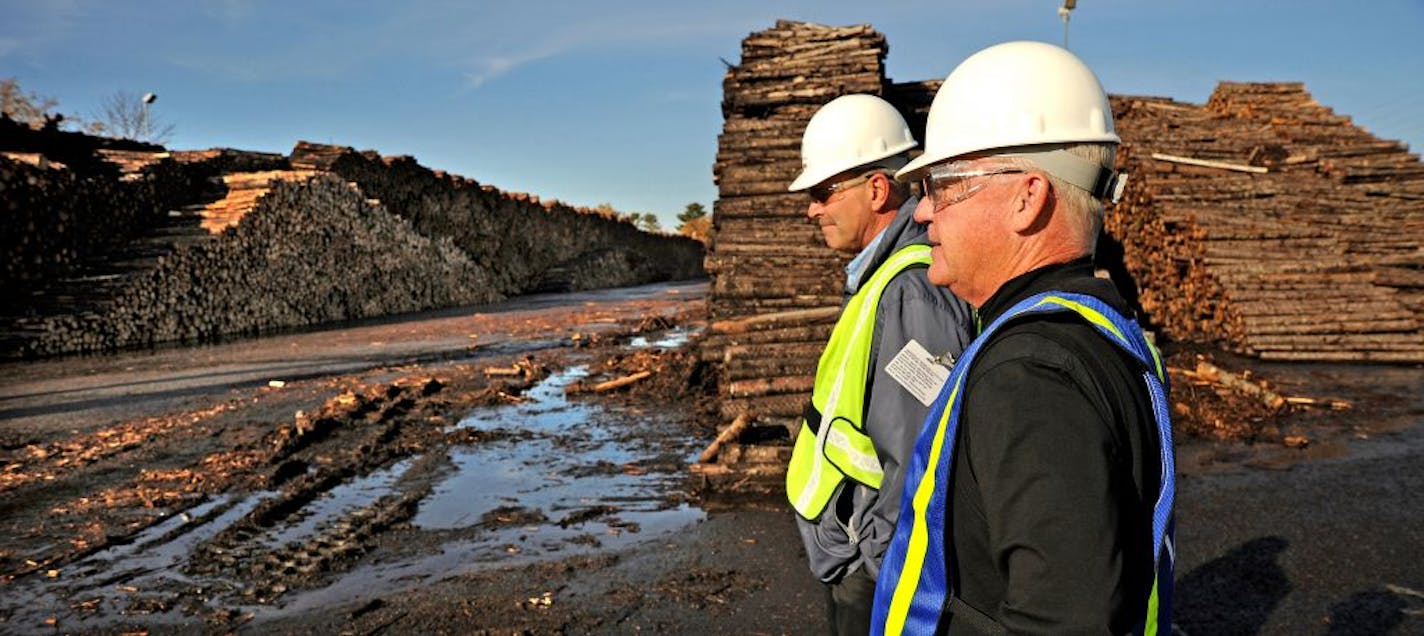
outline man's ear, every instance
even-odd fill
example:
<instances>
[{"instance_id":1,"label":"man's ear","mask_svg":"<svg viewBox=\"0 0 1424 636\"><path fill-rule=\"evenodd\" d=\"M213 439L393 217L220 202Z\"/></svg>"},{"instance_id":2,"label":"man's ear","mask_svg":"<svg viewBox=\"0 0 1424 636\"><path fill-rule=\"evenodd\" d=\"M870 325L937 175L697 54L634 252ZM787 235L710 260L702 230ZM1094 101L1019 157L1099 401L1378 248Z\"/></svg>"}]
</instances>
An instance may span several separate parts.
<instances>
[{"instance_id":1,"label":"man's ear","mask_svg":"<svg viewBox=\"0 0 1424 636\"><path fill-rule=\"evenodd\" d=\"M1012 230L1020 234L1034 234L1048 224L1054 207L1053 189L1046 175L1035 172L1026 172L1023 177L1011 203L1008 222Z\"/></svg>"},{"instance_id":2,"label":"man's ear","mask_svg":"<svg viewBox=\"0 0 1424 636\"><path fill-rule=\"evenodd\" d=\"M894 211L898 211L898 206L889 209L889 202L893 195L892 186L888 176L883 173L878 172L873 174L868 185L871 189L871 204L873 209L882 213Z\"/></svg>"}]
</instances>

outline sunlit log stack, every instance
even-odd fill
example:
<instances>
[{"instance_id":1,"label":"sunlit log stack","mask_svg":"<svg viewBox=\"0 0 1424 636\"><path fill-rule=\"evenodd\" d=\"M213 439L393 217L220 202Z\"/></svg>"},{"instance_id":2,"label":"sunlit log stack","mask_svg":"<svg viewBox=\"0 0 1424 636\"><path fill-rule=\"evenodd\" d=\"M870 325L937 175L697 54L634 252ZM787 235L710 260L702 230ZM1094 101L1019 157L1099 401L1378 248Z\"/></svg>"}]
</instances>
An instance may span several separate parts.
<instances>
[{"instance_id":1,"label":"sunlit log stack","mask_svg":"<svg viewBox=\"0 0 1424 636\"><path fill-rule=\"evenodd\" d=\"M211 203L186 206L184 211L201 218L200 227L208 233L216 234L239 223L261 198L266 196L274 184L281 181L303 183L318 173L313 170L273 170L269 171L229 173L219 177L226 189L225 197Z\"/></svg>"},{"instance_id":2,"label":"sunlit log stack","mask_svg":"<svg viewBox=\"0 0 1424 636\"><path fill-rule=\"evenodd\" d=\"M1126 202L1108 215L1107 231L1124 244L1124 262L1139 291L1141 304L1151 321L1172 339L1213 342L1227 348L1273 360L1424 362L1424 164L1400 142L1378 139L1320 104L1298 83L1222 83L1204 106L1161 98L1115 97L1114 104L1124 145L1119 161L1132 175Z\"/></svg>"},{"instance_id":3,"label":"sunlit log stack","mask_svg":"<svg viewBox=\"0 0 1424 636\"><path fill-rule=\"evenodd\" d=\"M817 358L835 320L841 303L845 258L825 248L819 229L805 217L807 197L785 191L801 168L799 149L804 127L819 106L839 96L852 93L884 94L886 85L883 63L887 50L884 36L865 25L839 28L780 20L773 28L750 34L743 42L740 64L729 68L724 81L724 124L713 174L719 189L706 268L712 277L710 312L713 323L702 349L703 359L722 365L721 410L727 420L750 411L762 420L792 422L808 397Z\"/></svg>"},{"instance_id":4,"label":"sunlit log stack","mask_svg":"<svg viewBox=\"0 0 1424 636\"><path fill-rule=\"evenodd\" d=\"M167 151L144 151L105 149L98 149L97 153L105 160L118 166L123 179L128 180L136 180L142 178L142 170L171 156Z\"/></svg>"},{"instance_id":5,"label":"sunlit log stack","mask_svg":"<svg viewBox=\"0 0 1424 636\"><path fill-rule=\"evenodd\" d=\"M794 435L814 381L815 365L840 311L846 258L825 247L819 228L806 218L806 195L785 192L801 168L799 148L805 125L820 106L843 94L862 93L881 95L902 111L918 139L938 81L891 83L884 76L885 38L868 26L832 27L780 20L773 28L749 35L744 41L740 65L730 67L724 81L724 121L714 173L718 188L707 268L712 277L709 335L702 342L701 359L720 366L719 407L729 436L714 454L716 463L698 463L693 469L714 490L769 492L781 490L788 455L787 434Z\"/></svg>"}]
</instances>

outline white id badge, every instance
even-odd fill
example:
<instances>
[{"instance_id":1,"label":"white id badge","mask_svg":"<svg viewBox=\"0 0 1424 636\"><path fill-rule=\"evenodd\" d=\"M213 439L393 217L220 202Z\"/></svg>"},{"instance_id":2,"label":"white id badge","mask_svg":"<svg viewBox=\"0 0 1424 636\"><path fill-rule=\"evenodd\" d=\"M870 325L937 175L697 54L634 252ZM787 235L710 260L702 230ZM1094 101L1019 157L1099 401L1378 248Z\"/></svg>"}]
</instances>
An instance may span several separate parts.
<instances>
[{"instance_id":1,"label":"white id badge","mask_svg":"<svg viewBox=\"0 0 1424 636\"><path fill-rule=\"evenodd\" d=\"M950 375L950 370L937 362L934 356L915 340L911 339L906 344L887 365L886 372L927 407L932 404Z\"/></svg>"}]
</instances>

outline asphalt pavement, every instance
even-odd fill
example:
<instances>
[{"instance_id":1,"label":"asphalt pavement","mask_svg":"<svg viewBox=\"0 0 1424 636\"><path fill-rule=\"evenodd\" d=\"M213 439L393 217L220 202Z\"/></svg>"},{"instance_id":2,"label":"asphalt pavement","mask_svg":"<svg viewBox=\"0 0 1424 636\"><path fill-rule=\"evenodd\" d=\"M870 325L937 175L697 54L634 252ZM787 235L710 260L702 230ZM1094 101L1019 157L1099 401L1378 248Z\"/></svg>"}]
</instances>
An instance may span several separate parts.
<instances>
[{"instance_id":1,"label":"asphalt pavement","mask_svg":"<svg viewBox=\"0 0 1424 636\"><path fill-rule=\"evenodd\" d=\"M1351 441L1341 455L1267 467L1243 465L1225 471L1182 475L1179 482L1175 619L1178 626L1191 636L1227 634L1424 634L1424 426L1419 426L1422 397L1415 395L1416 406L1401 415L1415 420L1398 430Z\"/></svg>"}]
</instances>

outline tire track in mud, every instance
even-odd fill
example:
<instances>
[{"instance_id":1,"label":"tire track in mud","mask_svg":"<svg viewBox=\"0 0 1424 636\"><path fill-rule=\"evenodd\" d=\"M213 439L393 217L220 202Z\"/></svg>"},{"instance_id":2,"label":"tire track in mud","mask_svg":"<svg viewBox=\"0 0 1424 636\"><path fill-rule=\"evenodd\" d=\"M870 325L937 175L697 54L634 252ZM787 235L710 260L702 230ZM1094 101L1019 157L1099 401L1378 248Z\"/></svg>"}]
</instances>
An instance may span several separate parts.
<instances>
[{"instance_id":1,"label":"tire track in mud","mask_svg":"<svg viewBox=\"0 0 1424 636\"><path fill-rule=\"evenodd\" d=\"M243 538L277 526L325 492L354 477L443 444L445 413L463 403L477 403L520 392L527 380L498 381L457 396L440 396L444 383L436 378L416 377L339 394L310 415L304 413L236 449L209 453L180 468L136 468L137 475L106 488L103 473L119 472L104 463L138 462L161 446L190 444L195 433L215 434L185 426L234 409L233 402L196 412L119 425L52 443L40 462L6 464L12 487L0 493L0 509L14 512L26 506L42 485L61 482L65 493L96 482L101 488L71 497L55 496L31 527L19 528L27 515L7 515L13 529L0 554L0 584L10 588L18 578L43 576L55 582L58 595L124 583L149 573L140 568L68 585L66 581L85 571L77 562L138 542L143 531L177 518L183 523L141 543L136 549L168 544L254 498L257 503L228 527L195 547L187 571L192 574L216 574L232 580L221 587L261 602L276 597L286 588L263 577L288 568L273 568L271 564L292 565L300 573L333 570L332 563L361 554L372 535L411 516L422 492L393 497L330 525L307 546L242 550ZM121 605L123 613L162 613L180 604L185 596L208 600L212 587L196 586L197 591L133 598ZM79 613L95 613L103 604L92 597L78 599L74 605ZM197 518L188 511L204 505L217 495L226 498ZM0 610L3 621L24 608L6 603ZM466 369L461 380L466 384L478 383L473 371ZM231 493L259 492L246 500Z\"/></svg>"},{"instance_id":2,"label":"tire track in mud","mask_svg":"<svg viewBox=\"0 0 1424 636\"><path fill-rule=\"evenodd\" d=\"M424 527L416 519L439 485L468 469L460 461L474 449L546 445L551 452L577 453L613 442L614 434L586 438L569 432L461 426L459 414L528 402L528 389L546 381L550 365L526 361L517 376L494 378L466 365L453 365L444 374L412 376L342 392L309 414L301 412L272 429L245 420L240 400L203 411L141 423L148 428L122 425L50 443L59 451L5 470L18 477L10 488L0 488L0 510L22 510L22 497L48 482L66 484L45 507L53 521L35 521L27 537L11 536L0 549L0 586L8 588L0 610L0 625L104 630L119 625L189 625L195 619L231 629L295 592L323 588L370 562L367 556L379 552L383 561L414 559L418 566L394 579L430 577L431 550L453 541L467 563L498 553L535 557L565 548L598 548L604 544L589 528L605 527L605 535L638 534L643 525L619 514L647 495L611 493L608 502L556 503L547 511L527 502L492 507L457 527ZM669 454L652 448L560 468L567 480L649 476L664 480L680 478L690 440ZM242 441L224 449L149 462L166 448L184 446L205 438ZM134 439L142 440L103 446L103 439ZM423 536L414 549L399 544ZM633 516L655 514L668 503ZM102 452L84 450L86 444L102 446Z\"/></svg>"}]
</instances>

